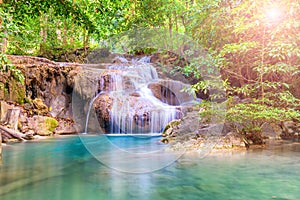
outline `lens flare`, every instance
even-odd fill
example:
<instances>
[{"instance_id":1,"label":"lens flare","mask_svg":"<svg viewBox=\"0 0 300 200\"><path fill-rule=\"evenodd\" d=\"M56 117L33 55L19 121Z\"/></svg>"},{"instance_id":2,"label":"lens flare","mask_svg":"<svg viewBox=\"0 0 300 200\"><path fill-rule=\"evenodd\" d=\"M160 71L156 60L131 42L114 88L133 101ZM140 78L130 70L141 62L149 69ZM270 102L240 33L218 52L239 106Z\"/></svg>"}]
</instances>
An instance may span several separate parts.
<instances>
[{"instance_id":1,"label":"lens flare","mask_svg":"<svg viewBox=\"0 0 300 200\"><path fill-rule=\"evenodd\" d=\"M282 10L278 7L274 7L266 9L266 14L267 20L272 22L273 21L278 21L282 18L283 14Z\"/></svg>"}]
</instances>

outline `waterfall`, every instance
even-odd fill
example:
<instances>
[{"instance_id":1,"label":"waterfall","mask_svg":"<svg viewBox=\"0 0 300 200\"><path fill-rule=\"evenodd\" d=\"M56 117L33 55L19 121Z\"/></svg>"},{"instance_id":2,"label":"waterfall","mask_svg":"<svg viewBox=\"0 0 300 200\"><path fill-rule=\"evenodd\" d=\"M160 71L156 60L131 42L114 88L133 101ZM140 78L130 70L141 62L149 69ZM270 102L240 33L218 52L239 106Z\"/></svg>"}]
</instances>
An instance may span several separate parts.
<instances>
[{"instance_id":1,"label":"waterfall","mask_svg":"<svg viewBox=\"0 0 300 200\"><path fill-rule=\"evenodd\" d=\"M172 120L179 118L180 109L176 106L168 104L168 102L161 99L156 95L154 95L152 90L149 86L149 84L155 84L159 87L159 81L158 74L153 65L149 63L150 59L149 57L144 57L138 60L134 59L130 61L122 57L119 57L117 62L108 66L106 70L101 71L98 75L95 75L96 71L93 73L88 73L97 77L93 83L97 85L90 86L94 91L93 96L89 98L89 102L85 124L85 133L88 133L88 128L91 123L89 119L91 110L94 109L99 124L91 124L103 128L105 133L114 134L150 134L161 133L166 125ZM83 93L86 90L81 88Z\"/></svg>"}]
</instances>

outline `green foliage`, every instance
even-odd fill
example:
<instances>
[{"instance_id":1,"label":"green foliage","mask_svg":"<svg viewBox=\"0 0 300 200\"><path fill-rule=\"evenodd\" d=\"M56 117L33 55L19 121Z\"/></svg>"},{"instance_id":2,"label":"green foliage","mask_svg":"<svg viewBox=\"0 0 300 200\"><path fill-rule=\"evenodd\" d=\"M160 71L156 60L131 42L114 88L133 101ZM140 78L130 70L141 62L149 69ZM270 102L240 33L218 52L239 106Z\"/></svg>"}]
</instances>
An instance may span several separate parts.
<instances>
[{"instance_id":1,"label":"green foliage","mask_svg":"<svg viewBox=\"0 0 300 200\"><path fill-rule=\"evenodd\" d=\"M1 6L0 8L0 20L1 24L0 29L0 42L3 42L4 38L6 37L5 32L9 34L16 32L18 30L16 26L12 23L10 19L11 17L8 13L4 12L3 8ZM1 52L0 55L0 72L2 72L11 73L14 78L22 83L24 83L24 77L21 71L15 68L15 66L11 65L9 60L7 59L6 55ZM1 51L3 50L2 48Z\"/></svg>"},{"instance_id":2,"label":"green foliage","mask_svg":"<svg viewBox=\"0 0 300 200\"><path fill-rule=\"evenodd\" d=\"M238 122L239 132L260 133L261 127L264 122L281 122L285 120L289 120L300 121L299 100L291 90L291 84L295 84L295 80L299 74L300 53L299 43L300 9L300 5L293 1L260 1L216 0L214 1L201 1L193 8L195 12L191 16L192 19L187 27L195 39L207 50L208 54L206 63L200 62L208 69L212 66L217 66L220 71L224 84L221 86L226 88L227 97L238 96L242 99L247 98L251 100L251 103L239 103L232 105L229 103L226 119L233 122ZM192 88L197 91L203 90L208 92L217 89L221 85L214 85L212 79L207 78L194 85ZM207 116L218 114L211 107L212 102L203 104L204 110L200 116L208 118ZM190 74L203 73L199 67L193 67L187 66L184 72ZM269 14L274 8L274 13Z\"/></svg>"},{"instance_id":3,"label":"green foliage","mask_svg":"<svg viewBox=\"0 0 300 200\"><path fill-rule=\"evenodd\" d=\"M227 112L227 120L231 121L234 124L238 123L238 126L235 126L235 129L244 134L248 133L252 133L257 131L261 131L262 125L267 122L271 123L272 122L277 122L275 123L293 120L300 121L300 112L297 111L291 108L275 107L272 105L261 104L261 101L255 101L252 103L239 103L229 108Z\"/></svg>"},{"instance_id":4,"label":"green foliage","mask_svg":"<svg viewBox=\"0 0 300 200\"><path fill-rule=\"evenodd\" d=\"M118 1L97 0L93 1L85 0L78 1L74 0L49 1L35 0L6 0L0 10L2 24L0 38L7 38L9 43L7 52L11 54L42 55L58 49L66 50L72 48L86 46L90 43L96 43L115 35L122 44L114 44L116 38L111 38L112 48L117 51L124 52L124 47L129 48L126 53L151 53L157 51L171 50L189 61L184 68L179 68L185 76L199 81L190 88L193 91L201 91L209 96L209 100L202 104L204 110L202 116L219 115L215 102L222 102L227 97L237 96L242 99L249 98L253 102L246 104L238 103L233 106L229 103L227 119L232 121L236 121L243 125L248 132L259 132L262 122L267 121L298 120L299 106L299 96L294 94L295 82L300 72L300 48L299 44L300 32L300 4L296 1L288 0L284 1L216 0L189 1L185 0L132 0ZM1 55L1 71L11 70L14 77L22 81L22 74L9 64L5 56ZM194 47L184 39L180 38L176 33L185 33L199 43ZM157 28L164 28L164 32L148 32L146 27ZM189 50L173 48L187 44ZM133 30L128 34L118 34L128 30ZM276 7L277 13L270 13Z\"/></svg>"}]
</instances>

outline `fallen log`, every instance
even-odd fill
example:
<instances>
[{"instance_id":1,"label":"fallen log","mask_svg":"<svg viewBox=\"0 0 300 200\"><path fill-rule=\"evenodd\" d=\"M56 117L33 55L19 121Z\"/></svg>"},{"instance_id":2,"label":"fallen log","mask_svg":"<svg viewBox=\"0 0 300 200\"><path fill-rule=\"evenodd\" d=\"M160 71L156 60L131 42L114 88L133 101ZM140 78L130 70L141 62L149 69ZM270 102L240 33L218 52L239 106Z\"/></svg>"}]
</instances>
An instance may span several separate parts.
<instances>
[{"instance_id":1,"label":"fallen log","mask_svg":"<svg viewBox=\"0 0 300 200\"><path fill-rule=\"evenodd\" d=\"M0 131L3 137L3 139L2 137L3 141L5 141L4 138L10 139L14 138L19 140L21 141L25 141L24 137L27 135L21 133L21 132L11 129L5 127L0 125Z\"/></svg>"}]
</instances>

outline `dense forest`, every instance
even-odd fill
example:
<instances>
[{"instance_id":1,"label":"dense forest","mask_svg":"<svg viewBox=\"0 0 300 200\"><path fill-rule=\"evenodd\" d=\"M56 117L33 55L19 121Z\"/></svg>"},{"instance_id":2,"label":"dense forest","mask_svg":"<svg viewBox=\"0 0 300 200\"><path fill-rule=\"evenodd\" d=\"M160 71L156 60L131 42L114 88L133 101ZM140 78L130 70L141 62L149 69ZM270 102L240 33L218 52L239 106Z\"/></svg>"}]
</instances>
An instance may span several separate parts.
<instances>
[{"instance_id":1,"label":"dense forest","mask_svg":"<svg viewBox=\"0 0 300 200\"><path fill-rule=\"evenodd\" d=\"M196 63L191 62L182 68L182 73L189 76L200 77L202 73L201 66L205 66L205 70L211 71L216 68L221 72L219 76L222 81L222 88L210 80L201 80L192 86L192 90L207 92L224 88L227 101L222 101L223 96L211 95L201 105L204 110L201 114L202 120L210 120L211 116L221 115L213 104L227 104L226 120L232 122L237 132L248 136L258 143L263 142L252 138L260 134L264 122L281 123L287 121L292 121L296 123L300 122L300 92L299 88L300 80L300 5L298 1L287 0L283 1L275 0L260 1L256 0L143 0L64 0L57 1L53 0L0 0L0 33L1 43L0 65L1 74L10 70L13 77L22 82L24 78L21 72L11 65L6 55L28 55L54 58L62 53L79 49L86 51L90 49L109 47L108 39L125 31L133 30L135 28L165 28L173 38L178 34L187 35L207 52L206 60Z\"/></svg>"}]
</instances>

